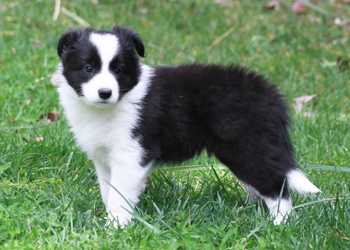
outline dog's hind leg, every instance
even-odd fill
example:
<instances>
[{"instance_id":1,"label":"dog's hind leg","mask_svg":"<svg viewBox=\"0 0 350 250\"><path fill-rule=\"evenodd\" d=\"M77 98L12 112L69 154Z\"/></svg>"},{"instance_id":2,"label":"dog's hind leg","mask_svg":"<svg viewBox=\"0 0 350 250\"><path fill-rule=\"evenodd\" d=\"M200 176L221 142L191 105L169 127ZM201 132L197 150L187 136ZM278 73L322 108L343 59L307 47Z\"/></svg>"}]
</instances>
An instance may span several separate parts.
<instances>
[{"instance_id":1,"label":"dog's hind leg","mask_svg":"<svg viewBox=\"0 0 350 250\"><path fill-rule=\"evenodd\" d=\"M316 186L309 181L301 170L296 168L289 171L286 175L286 183L292 190L297 192L301 194L310 193L316 193L320 191ZM278 198L271 198L262 196L266 204L270 211L270 213L274 219L274 224L277 225L284 221L288 216L292 207L292 202L290 197L285 197L280 199Z\"/></svg>"},{"instance_id":2,"label":"dog's hind leg","mask_svg":"<svg viewBox=\"0 0 350 250\"><path fill-rule=\"evenodd\" d=\"M292 202L290 197L283 197L280 199L279 197L271 198L263 196L262 197L262 198L265 202L270 212L270 214L274 219L274 221L273 221L275 225L278 225L283 222L287 219L291 209L292 209Z\"/></svg>"},{"instance_id":3,"label":"dog's hind leg","mask_svg":"<svg viewBox=\"0 0 350 250\"><path fill-rule=\"evenodd\" d=\"M244 184L244 188L245 187L248 194L246 201L246 203L251 204L253 204L257 202L261 197L260 193L254 188L250 185L243 182L241 183Z\"/></svg>"},{"instance_id":4,"label":"dog's hind leg","mask_svg":"<svg viewBox=\"0 0 350 250\"><path fill-rule=\"evenodd\" d=\"M231 143L227 144L223 143L216 147L215 154L221 162L227 166L239 180L246 184L248 192L251 196L249 200L253 201L257 198L261 197L265 202L270 211L271 216L274 218L274 223L279 224L287 217L292 206L290 195L288 188L288 181L287 174L290 169L284 166L279 166L279 162L273 162L265 153L263 148L261 153L258 151L262 148L255 149L248 141L235 144Z\"/></svg>"}]
</instances>

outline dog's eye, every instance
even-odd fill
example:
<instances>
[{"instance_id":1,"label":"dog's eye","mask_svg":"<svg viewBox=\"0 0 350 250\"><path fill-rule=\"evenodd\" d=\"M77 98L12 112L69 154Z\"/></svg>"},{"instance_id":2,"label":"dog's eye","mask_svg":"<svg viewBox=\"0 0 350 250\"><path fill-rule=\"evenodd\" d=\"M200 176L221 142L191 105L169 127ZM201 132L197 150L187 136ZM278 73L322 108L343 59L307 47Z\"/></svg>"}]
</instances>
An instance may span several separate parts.
<instances>
[{"instance_id":1,"label":"dog's eye","mask_svg":"<svg viewBox=\"0 0 350 250\"><path fill-rule=\"evenodd\" d=\"M91 65L87 65L84 67L84 71L87 73L89 73L93 72L93 67Z\"/></svg>"},{"instance_id":2,"label":"dog's eye","mask_svg":"<svg viewBox=\"0 0 350 250\"><path fill-rule=\"evenodd\" d=\"M115 68L114 73L118 75L118 74L122 73L122 69L119 67L117 68Z\"/></svg>"}]
</instances>

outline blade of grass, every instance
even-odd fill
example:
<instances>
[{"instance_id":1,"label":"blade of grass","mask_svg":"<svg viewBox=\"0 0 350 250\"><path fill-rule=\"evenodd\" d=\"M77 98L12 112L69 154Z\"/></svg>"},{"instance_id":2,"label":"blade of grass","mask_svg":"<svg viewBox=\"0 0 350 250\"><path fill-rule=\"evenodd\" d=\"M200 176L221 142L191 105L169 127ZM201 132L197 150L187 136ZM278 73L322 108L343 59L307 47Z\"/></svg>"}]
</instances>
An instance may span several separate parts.
<instances>
[{"instance_id":1,"label":"blade of grass","mask_svg":"<svg viewBox=\"0 0 350 250\"><path fill-rule=\"evenodd\" d=\"M339 167L335 166L319 165L304 165L303 169L314 170L331 171L337 171L350 173L350 168L348 167Z\"/></svg>"},{"instance_id":2,"label":"blade of grass","mask_svg":"<svg viewBox=\"0 0 350 250\"><path fill-rule=\"evenodd\" d=\"M318 12L327 16L332 17L335 15L333 14L328 11L317 6L308 0L300 0L300 2L312 9Z\"/></svg>"},{"instance_id":3,"label":"blade of grass","mask_svg":"<svg viewBox=\"0 0 350 250\"><path fill-rule=\"evenodd\" d=\"M160 170L168 172L178 172L197 171L207 170L210 168L200 165L188 165L190 166L170 167L166 167L160 168ZM348 167L326 166L328 165L302 165L301 167L302 169L315 170L329 171L333 171L350 172L350 168ZM218 170L228 169L227 168L227 167L223 165L219 164L212 166L212 167Z\"/></svg>"}]
</instances>

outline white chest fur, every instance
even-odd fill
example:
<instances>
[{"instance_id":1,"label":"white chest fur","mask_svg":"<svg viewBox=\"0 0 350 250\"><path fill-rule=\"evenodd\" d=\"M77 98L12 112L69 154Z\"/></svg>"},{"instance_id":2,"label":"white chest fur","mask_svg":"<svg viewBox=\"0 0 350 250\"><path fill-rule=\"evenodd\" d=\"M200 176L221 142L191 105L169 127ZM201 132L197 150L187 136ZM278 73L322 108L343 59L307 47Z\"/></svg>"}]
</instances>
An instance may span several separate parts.
<instances>
[{"instance_id":1,"label":"white chest fur","mask_svg":"<svg viewBox=\"0 0 350 250\"><path fill-rule=\"evenodd\" d=\"M107 161L112 157L111 153L117 154L119 155L112 155L120 159L132 153L133 157L141 158L141 149L137 139L132 137L132 130L136 125L138 121L138 106L131 103L121 102L117 106L102 110L94 107L87 107L83 105L78 112L75 109L72 113L70 109L66 109L66 114L72 127L72 130L79 145L89 156L92 160Z\"/></svg>"},{"instance_id":2,"label":"white chest fur","mask_svg":"<svg viewBox=\"0 0 350 250\"><path fill-rule=\"evenodd\" d=\"M139 83L130 91L114 106L106 108L101 108L88 105L85 103L83 97L78 97L72 87L68 85L63 75L60 75L58 91L60 97L60 101L64 109L72 130L79 146L86 152L91 159L98 160L108 161L112 153L122 155L116 158L121 159L127 157L136 157L136 159L141 160L142 154L142 150L137 139L132 136L132 131L139 120L139 111L143 99L147 92L150 79L152 72L152 68L142 64L142 73Z\"/></svg>"}]
</instances>

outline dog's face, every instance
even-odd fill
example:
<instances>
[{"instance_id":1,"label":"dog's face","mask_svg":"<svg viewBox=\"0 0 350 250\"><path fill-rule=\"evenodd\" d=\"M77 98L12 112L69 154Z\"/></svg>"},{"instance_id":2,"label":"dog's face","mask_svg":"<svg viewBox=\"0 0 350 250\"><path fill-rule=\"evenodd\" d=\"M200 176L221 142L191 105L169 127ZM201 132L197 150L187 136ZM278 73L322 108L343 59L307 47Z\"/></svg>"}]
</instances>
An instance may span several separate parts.
<instances>
[{"instance_id":1,"label":"dog's face","mask_svg":"<svg viewBox=\"0 0 350 250\"><path fill-rule=\"evenodd\" d=\"M144 46L139 36L129 29L121 26L115 26L112 31L96 31L92 28L67 30L60 39L58 46L58 54L61 59L63 67L63 75L69 84L75 91L78 96L84 100L87 104L100 107L108 107L118 102L122 96L132 89L138 82L140 74L140 62L135 50L140 56L144 57Z\"/></svg>"}]
</instances>

